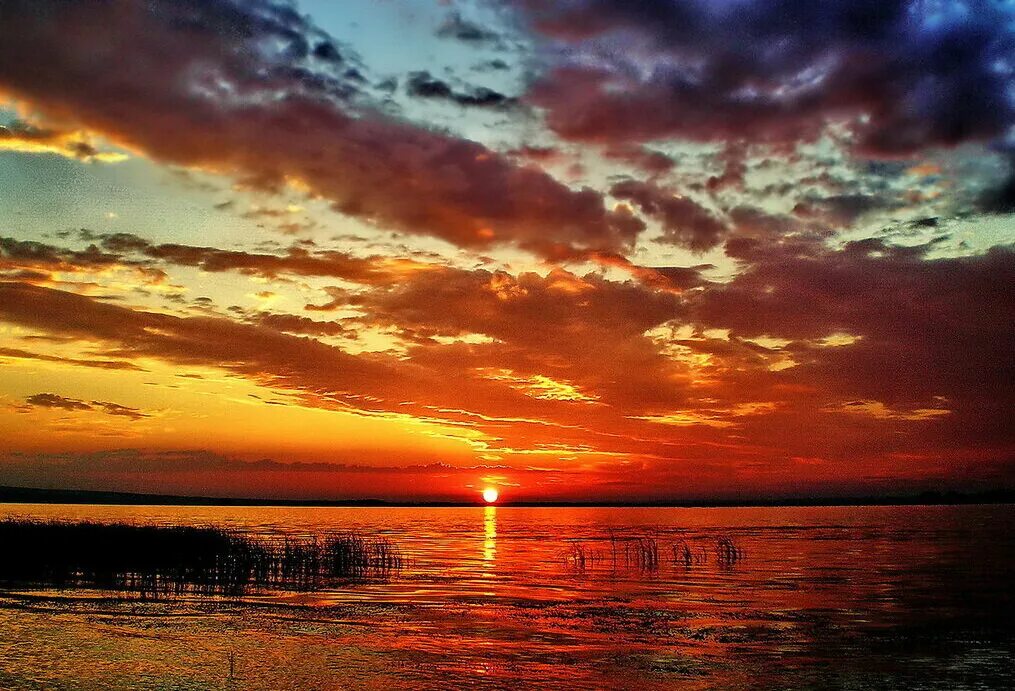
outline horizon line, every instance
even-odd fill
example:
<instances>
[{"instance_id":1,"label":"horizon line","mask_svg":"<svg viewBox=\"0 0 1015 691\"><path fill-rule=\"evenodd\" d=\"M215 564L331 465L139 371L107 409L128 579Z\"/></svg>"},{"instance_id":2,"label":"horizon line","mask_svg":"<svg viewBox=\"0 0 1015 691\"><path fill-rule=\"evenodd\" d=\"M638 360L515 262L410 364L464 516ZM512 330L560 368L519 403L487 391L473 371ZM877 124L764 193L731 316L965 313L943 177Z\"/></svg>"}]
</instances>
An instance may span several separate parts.
<instances>
[{"instance_id":1,"label":"horizon line","mask_svg":"<svg viewBox=\"0 0 1015 691\"><path fill-rule=\"evenodd\" d=\"M144 506L302 507L313 508L345 507L382 508L475 508L488 506L506 508L737 508L764 507L952 505L975 504L1015 504L1015 488L1002 488L972 492L926 490L918 493L882 495L756 497L733 499L674 498L653 500L509 500L487 503L482 501L440 500L394 500L374 498L346 499L298 499L239 497L215 497L101 490L59 489L11 486L0 486L0 503L17 504L58 504Z\"/></svg>"}]
</instances>

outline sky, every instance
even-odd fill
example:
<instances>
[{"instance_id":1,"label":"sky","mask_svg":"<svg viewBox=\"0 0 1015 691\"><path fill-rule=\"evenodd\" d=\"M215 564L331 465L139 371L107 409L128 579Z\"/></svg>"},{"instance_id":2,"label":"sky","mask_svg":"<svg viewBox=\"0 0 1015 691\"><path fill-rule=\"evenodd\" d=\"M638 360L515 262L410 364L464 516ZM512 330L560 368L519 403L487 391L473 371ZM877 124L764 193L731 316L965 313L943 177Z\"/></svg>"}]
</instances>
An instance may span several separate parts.
<instances>
[{"instance_id":1,"label":"sky","mask_svg":"<svg viewBox=\"0 0 1015 691\"><path fill-rule=\"evenodd\" d=\"M931 490L972 492L1015 487L1015 3L1011 0L558 0L303 0L5 0L0 3L0 485L242 497L472 501L489 486L515 501L640 501L905 494Z\"/></svg>"}]
</instances>

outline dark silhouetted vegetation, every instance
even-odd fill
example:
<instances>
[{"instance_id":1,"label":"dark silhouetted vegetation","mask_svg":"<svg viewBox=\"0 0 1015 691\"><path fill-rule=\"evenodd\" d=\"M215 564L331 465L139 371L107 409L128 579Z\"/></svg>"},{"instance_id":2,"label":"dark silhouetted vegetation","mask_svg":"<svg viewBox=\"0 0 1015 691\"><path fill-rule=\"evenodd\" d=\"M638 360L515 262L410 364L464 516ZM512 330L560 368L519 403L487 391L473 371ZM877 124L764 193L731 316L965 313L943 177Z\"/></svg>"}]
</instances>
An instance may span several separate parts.
<instances>
[{"instance_id":1,"label":"dark silhouetted vegetation","mask_svg":"<svg viewBox=\"0 0 1015 691\"><path fill-rule=\"evenodd\" d=\"M570 570L578 572L582 572L591 567L598 561L600 556L597 551L589 548L583 543L579 542L569 542L567 547L562 554L562 557L566 567Z\"/></svg>"},{"instance_id":2,"label":"dark silhouetted vegetation","mask_svg":"<svg viewBox=\"0 0 1015 691\"><path fill-rule=\"evenodd\" d=\"M646 571L656 571L659 566L659 550L657 538L642 536L619 536L611 528L609 532L610 560L615 569L619 566Z\"/></svg>"},{"instance_id":3,"label":"dark silhouetted vegetation","mask_svg":"<svg viewBox=\"0 0 1015 691\"><path fill-rule=\"evenodd\" d=\"M672 545L672 550L674 563L689 568L693 566L702 565L707 562L707 553L704 547L699 546L698 549L694 549L688 542L681 540Z\"/></svg>"},{"instance_id":4,"label":"dark silhouetted vegetation","mask_svg":"<svg viewBox=\"0 0 1015 691\"><path fill-rule=\"evenodd\" d=\"M592 545L606 545L605 549L592 546L580 541L569 541L560 555L566 569L576 572L584 572L589 569L604 568L614 571L632 569L647 572L658 571L662 564L660 553L666 554L665 543L661 549L659 538L646 536L621 536L610 530L607 538L594 541ZM716 563L723 568L731 568L745 556L743 551L729 536L720 536L711 543L701 540L694 543L684 540L675 541L669 545L673 565L688 568L705 565L709 562L709 543L716 556Z\"/></svg>"},{"instance_id":5,"label":"dark silhouetted vegetation","mask_svg":"<svg viewBox=\"0 0 1015 691\"><path fill-rule=\"evenodd\" d=\"M645 571L656 571L659 566L659 554L658 543L655 538L643 537L628 539L622 541L624 560L626 564Z\"/></svg>"},{"instance_id":6,"label":"dark silhouetted vegetation","mask_svg":"<svg viewBox=\"0 0 1015 691\"><path fill-rule=\"evenodd\" d=\"M254 589L315 590L341 581L386 576L402 567L402 558L396 546L386 540L346 534L319 537L260 540L210 527L166 526L0 520L0 544L6 556L0 562L0 585L13 586L81 587L134 592L150 598L187 593L239 595Z\"/></svg>"},{"instance_id":7,"label":"dark silhouetted vegetation","mask_svg":"<svg viewBox=\"0 0 1015 691\"><path fill-rule=\"evenodd\" d=\"M736 545L731 538L723 536L716 539L715 548L718 564L725 566L731 566L743 558L743 552Z\"/></svg>"}]
</instances>

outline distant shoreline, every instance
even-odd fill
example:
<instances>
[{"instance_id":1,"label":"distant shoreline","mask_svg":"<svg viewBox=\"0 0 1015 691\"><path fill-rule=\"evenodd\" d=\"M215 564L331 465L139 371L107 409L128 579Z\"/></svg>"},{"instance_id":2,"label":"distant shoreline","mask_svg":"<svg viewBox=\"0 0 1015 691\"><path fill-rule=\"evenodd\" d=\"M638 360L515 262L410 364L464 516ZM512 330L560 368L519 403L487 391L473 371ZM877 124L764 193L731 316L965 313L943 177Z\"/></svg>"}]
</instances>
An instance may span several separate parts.
<instances>
[{"instance_id":1,"label":"distant shoreline","mask_svg":"<svg viewBox=\"0 0 1015 691\"><path fill-rule=\"evenodd\" d=\"M64 504L87 505L161 506L292 507L366 507L383 508L470 507L485 506L482 502L425 501L415 502L370 499L348 500L310 500L182 496L103 491L30 488L0 486L0 503L15 504ZM503 501L496 505L502 507L622 508L627 507L658 508L693 508L863 506L893 506L1003 504L1015 503L1015 490L994 490L980 493L926 492L910 495L847 497L803 497L724 499L677 499L665 501L623 502Z\"/></svg>"}]
</instances>

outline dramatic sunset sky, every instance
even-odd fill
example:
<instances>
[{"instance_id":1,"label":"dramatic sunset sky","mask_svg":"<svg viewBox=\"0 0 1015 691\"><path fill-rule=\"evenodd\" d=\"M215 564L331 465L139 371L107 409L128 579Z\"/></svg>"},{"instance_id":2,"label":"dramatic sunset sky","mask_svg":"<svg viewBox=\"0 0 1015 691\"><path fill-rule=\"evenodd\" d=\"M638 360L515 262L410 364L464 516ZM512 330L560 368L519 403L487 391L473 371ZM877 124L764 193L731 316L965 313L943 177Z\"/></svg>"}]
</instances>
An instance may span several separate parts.
<instances>
[{"instance_id":1,"label":"dramatic sunset sky","mask_svg":"<svg viewBox=\"0 0 1015 691\"><path fill-rule=\"evenodd\" d=\"M1010 0L560 0L300 0L0 0L0 484L225 496L470 500L494 486L505 500L591 500L865 494L990 489L1015 485L1015 3Z\"/></svg>"}]
</instances>

